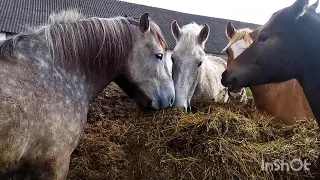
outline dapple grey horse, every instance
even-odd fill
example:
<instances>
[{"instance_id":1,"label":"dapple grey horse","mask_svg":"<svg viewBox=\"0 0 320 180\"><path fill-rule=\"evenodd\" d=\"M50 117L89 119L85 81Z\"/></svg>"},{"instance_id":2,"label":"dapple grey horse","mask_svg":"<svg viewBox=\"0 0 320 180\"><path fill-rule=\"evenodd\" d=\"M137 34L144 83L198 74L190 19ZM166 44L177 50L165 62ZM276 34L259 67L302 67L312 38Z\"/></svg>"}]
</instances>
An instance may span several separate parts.
<instances>
[{"instance_id":1,"label":"dapple grey horse","mask_svg":"<svg viewBox=\"0 0 320 180\"><path fill-rule=\"evenodd\" d=\"M105 18L86 18L72 11L52 15L48 24L5 41L0 46L0 179L66 179L69 167L70 155L76 147L83 132L87 121L87 115L89 104L97 94L103 90L111 81L115 81L132 98L142 107L152 107L156 109L162 109L169 108L174 102L174 86L169 70L163 58L166 53L166 43L159 27L153 21L149 20L147 12L139 18L127 18L123 17Z\"/></svg>"}]
</instances>

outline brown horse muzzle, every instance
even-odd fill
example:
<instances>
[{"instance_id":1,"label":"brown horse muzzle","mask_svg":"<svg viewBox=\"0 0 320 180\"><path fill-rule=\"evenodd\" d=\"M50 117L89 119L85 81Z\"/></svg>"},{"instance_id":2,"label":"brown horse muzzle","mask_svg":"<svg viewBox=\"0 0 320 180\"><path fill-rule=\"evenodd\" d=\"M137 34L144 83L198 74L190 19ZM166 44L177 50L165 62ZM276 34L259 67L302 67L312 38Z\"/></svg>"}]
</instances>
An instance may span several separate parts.
<instances>
[{"instance_id":1,"label":"brown horse muzzle","mask_svg":"<svg viewBox=\"0 0 320 180\"><path fill-rule=\"evenodd\" d=\"M222 77L221 82L223 86L228 87L236 82L237 80L234 76L233 78L229 75L231 75L231 72L227 70L226 70L222 73Z\"/></svg>"}]
</instances>

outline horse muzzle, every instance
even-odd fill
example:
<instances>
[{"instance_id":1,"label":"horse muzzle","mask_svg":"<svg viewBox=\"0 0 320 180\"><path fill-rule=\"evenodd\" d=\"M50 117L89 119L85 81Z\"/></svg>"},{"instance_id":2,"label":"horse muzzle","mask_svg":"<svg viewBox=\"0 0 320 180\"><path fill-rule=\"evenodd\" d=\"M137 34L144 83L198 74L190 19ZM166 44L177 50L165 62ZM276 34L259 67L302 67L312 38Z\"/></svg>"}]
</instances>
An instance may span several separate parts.
<instances>
[{"instance_id":1,"label":"horse muzzle","mask_svg":"<svg viewBox=\"0 0 320 180\"><path fill-rule=\"evenodd\" d=\"M247 97L246 90L245 88L241 88L241 89L236 91L232 91L228 90L228 94L231 101L232 102L244 102L242 101L246 102L247 101Z\"/></svg>"},{"instance_id":2,"label":"horse muzzle","mask_svg":"<svg viewBox=\"0 0 320 180\"><path fill-rule=\"evenodd\" d=\"M162 90L160 91L154 91L153 94L152 108L156 109L157 110L163 109L167 109L173 106L175 99L175 93L173 88L165 87L160 89Z\"/></svg>"},{"instance_id":3,"label":"horse muzzle","mask_svg":"<svg viewBox=\"0 0 320 180\"><path fill-rule=\"evenodd\" d=\"M226 70L222 73L222 75L221 84L226 87L231 88L229 87L235 86L235 85L237 81L237 79L233 76L232 75L230 71Z\"/></svg>"}]
</instances>

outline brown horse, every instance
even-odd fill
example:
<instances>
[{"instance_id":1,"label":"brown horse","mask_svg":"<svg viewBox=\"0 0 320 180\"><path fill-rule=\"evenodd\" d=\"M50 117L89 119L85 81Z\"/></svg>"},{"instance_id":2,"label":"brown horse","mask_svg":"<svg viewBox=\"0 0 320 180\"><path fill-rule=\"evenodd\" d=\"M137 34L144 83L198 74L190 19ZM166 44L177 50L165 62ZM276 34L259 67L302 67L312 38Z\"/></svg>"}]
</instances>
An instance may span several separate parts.
<instances>
[{"instance_id":1,"label":"brown horse","mask_svg":"<svg viewBox=\"0 0 320 180\"><path fill-rule=\"evenodd\" d=\"M298 0L292 5L280 10L273 14L271 18L260 30L257 37L250 47L245 50L231 63L223 74L222 83L226 86L236 89L238 87L245 87L277 82L281 82L293 79L297 79L304 91L317 122L320 123L320 98L318 95L318 90L320 87L320 79L317 78L320 67L320 37L318 33L320 30L320 16L316 12L314 6L308 7L308 0Z\"/></svg>"},{"instance_id":2,"label":"brown horse","mask_svg":"<svg viewBox=\"0 0 320 180\"><path fill-rule=\"evenodd\" d=\"M145 107L151 106L156 109L162 109L170 107L174 101L174 87L170 72L165 61L166 43L158 26L154 22L149 20L147 12L139 18L127 18L123 17L107 18L85 18L75 12L69 12L51 16L49 24L35 29L28 33L20 34L11 39L4 41L0 46L0 179L66 179L69 167L70 155L76 147L83 132L87 121L87 114L90 102L100 92L112 81L118 83L130 97L134 98L139 105Z\"/></svg>"},{"instance_id":3,"label":"brown horse","mask_svg":"<svg viewBox=\"0 0 320 180\"><path fill-rule=\"evenodd\" d=\"M319 127L320 123L320 98L319 94L320 84L319 74L320 66L320 53L319 49L320 45L320 16L316 11L315 7L318 3L318 0L314 6L308 7L309 0L296 0L296 2L290 6L275 12L267 23L263 25L256 38L253 43L236 58L230 64L222 75L222 84L233 89L240 87L246 87L279 82L283 82L292 79L297 79L304 91ZM318 170L316 179L320 179L320 158L318 158Z\"/></svg>"},{"instance_id":4,"label":"brown horse","mask_svg":"<svg viewBox=\"0 0 320 180\"><path fill-rule=\"evenodd\" d=\"M281 83L275 83L250 87L254 100L254 106L261 111L266 113L274 117L276 122L280 122L289 125L295 124L299 120L314 118L311 110L302 88L298 82L294 79ZM228 65L247 48L251 45L257 34L260 28L253 31L247 28L243 29L236 29L230 21L226 27L226 34L229 40L228 45L224 49L228 56Z\"/></svg>"}]
</instances>

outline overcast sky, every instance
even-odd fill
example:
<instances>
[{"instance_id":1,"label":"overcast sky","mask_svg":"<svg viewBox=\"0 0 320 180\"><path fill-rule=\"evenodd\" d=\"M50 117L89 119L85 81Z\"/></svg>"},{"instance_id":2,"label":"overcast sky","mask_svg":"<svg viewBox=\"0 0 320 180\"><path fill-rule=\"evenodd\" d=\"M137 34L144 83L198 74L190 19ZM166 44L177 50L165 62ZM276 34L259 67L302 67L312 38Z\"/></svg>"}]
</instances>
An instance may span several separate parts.
<instances>
[{"instance_id":1,"label":"overcast sky","mask_svg":"<svg viewBox=\"0 0 320 180\"><path fill-rule=\"evenodd\" d=\"M172 10L194 14L203 15L213 17L235 20L253 23L260 24L264 24L270 17L274 12L287 6L290 6L296 0L122 0L124 1L156 7L158 7ZM310 0L310 4L312 4L317 0ZM317 10L320 10L319 6Z\"/></svg>"}]
</instances>

